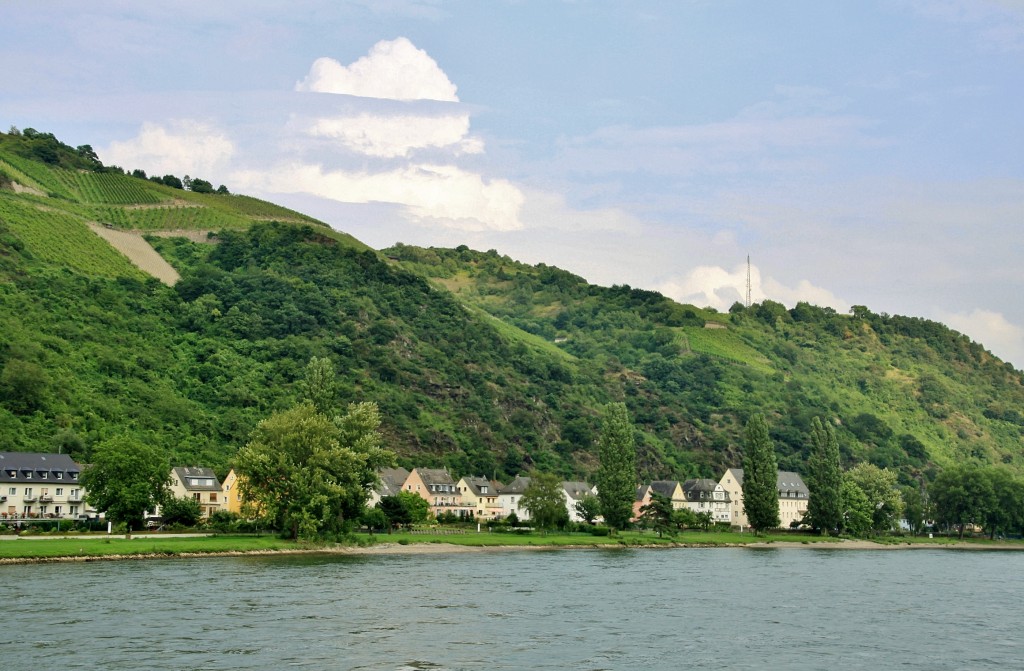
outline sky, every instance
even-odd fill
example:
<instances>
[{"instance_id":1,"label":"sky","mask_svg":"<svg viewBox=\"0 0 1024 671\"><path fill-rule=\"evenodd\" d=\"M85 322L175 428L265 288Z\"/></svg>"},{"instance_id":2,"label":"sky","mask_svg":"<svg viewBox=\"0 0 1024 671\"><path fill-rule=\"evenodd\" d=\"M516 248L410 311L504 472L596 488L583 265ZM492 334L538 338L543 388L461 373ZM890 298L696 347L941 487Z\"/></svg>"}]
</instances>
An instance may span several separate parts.
<instances>
[{"instance_id":1,"label":"sky","mask_svg":"<svg viewBox=\"0 0 1024 671\"><path fill-rule=\"evenodd\" d=\"M851 306L942 321L1022 369L1024 356L1024 0L677 0L673 1L425 0L236 1L155 3L4 0L0 13L0 127L36 128L74 146L90 143L104 162L153 174L191 175L307 212L379 249L397 243L496 250L520 261L558 266L601 285L628 284L722 312L745 297L749 255L753 301L808 302L846 312Z\"/></svg>"}]
</instances>

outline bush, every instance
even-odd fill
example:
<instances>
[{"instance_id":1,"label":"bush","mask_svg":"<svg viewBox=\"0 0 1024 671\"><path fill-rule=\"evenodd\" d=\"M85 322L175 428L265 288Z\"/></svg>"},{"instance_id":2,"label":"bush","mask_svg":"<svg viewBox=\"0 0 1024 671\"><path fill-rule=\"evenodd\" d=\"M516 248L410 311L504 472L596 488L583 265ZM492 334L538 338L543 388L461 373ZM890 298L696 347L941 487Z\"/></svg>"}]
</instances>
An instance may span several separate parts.
<instances>
[{"instance_id":1,"label":"bush","mask_svg":"<svg viewBox=\"0 0 1024 671\"><path fill-rule=\"evenodd\" d=\"M609 527L605 526L595 526L589 529L591 535L600 537L609 536L610 532Z\"/></svg>"}]
</instances>

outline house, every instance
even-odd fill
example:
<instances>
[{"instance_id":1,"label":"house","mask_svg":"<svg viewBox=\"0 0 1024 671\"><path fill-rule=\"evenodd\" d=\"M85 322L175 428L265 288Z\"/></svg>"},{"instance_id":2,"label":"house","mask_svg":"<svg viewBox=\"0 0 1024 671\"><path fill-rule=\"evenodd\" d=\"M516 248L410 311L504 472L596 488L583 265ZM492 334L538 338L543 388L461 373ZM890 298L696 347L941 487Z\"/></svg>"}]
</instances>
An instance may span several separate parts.
<instances>
[{"instance_id":1,"label":"house","mask_svg":"<svg viewBox=\"0 0 1024 671\"><path fill-rule=\"evenodd\" d=\"M478 520L484 521L498 519L504 516L498 493L501 483L492 482L483 477L465 476L457 483L457 487L462 497L463 506Z\"/></svg>"},{"instance_id":2,"label":"house","mask_svg":"<svg viewBox=\"0 0 1024 671\"><path fill-rule=\"evenodd\" d=\"M520 521L526 521L530 519L530 515L529 511L521 506L522 495L530 484L531 478L527 476L517 476L513 481L506 485L499 487L498 492L498 501L502 510L501 517L507 517L514 512L516 516Z\"/></svg>"},{"instance_id":3,"label":"house","mask_svg":"<svg viewBox=\"0 0 1024 671\"><path fill-rule=\"evenodd\" d=\"M720 483L710 479L687 479L681 486L685 501L684 505L697 514L711 513L713 522L731 523L732 517L730 495Z\"/></svg>"},{"instance_id":4,"label":"house","mask_svg":"<svg viewBox=\"0 0 1024 671\"><path fill-rule=\"evenodd\" d=\"M212 469L199 467L174 467L171 473L170 492L175 497L195 500L199 505L202 517L207 519L214 512L227 509L224 503L221 484L218 480Z\"/></svg>"},{"instance_id":5,"label":"house","mask_svg":"<svg viewBox=\"0 0 1024 671\"><path fill-rule=\"evenodd\" d=\"M430 513L436 516L444 512L451 512L468 517L468 511L462 507L461 495L458 491L456 483L446 469L424 469L414 468L409 474L402 486L402 490L412 492L424 498L430 506Z\"/></svg>"},{"instance_id":6,"label":"house","mask_svg":"<svg viewBox=\"0 0 1024 671\"><path fill-rule=\"evenodd\" d=\"M585 521L581 515L576 511L576 504L585 497L590 496L595 496L597 492L596 487L581 481L562 481L562 489L570 521L575 522L581 522Z\"/></svg>"},{"instance_id":7,"label":"house","mask_svg":"<svg viewBox=\"0 0 1024 671\"><path fill-rule=\"evenodd\" d=\"M677 510L683 507L686 503L684 493L682 486L679 481L669 480L666 481L655 481L651 482L652 493L656 493L663 496L671 501L673 510Z\"/></svg>"},{"instance_id":8,"label":"house","mask_svg":"<svg viewBox=\"0 0 1024 671\"><path fill-rule=\"evenodd\" d=\"M241 514L243 497L239 487L240 483L240 478L232 468L222 483L222 501L223 509L236 514Z\"/></svg>"},{"instance_id":9,"label":"house","mask_svg":"<svg viewBox=\"0 0 1024 671\"><path fill-rule=\"evenodd\" d=\"M39 519L74 519L96 511L86 507L84 490L78 482L83 468L67 455L59 454L8 452L0 452L0 522Z\"/></svg>"},{"instance_id":10,"label":"house","mask_svg":"<svg viewBox=\"0 0 1024 671\"><path fill-rule=\"evenodd\" d=\"M799 474L789 471L778 471L777 486L779 498L780 527L789 529L793 521L801 521L806 513L809 496L809 491ZM726 471L719 483L729 495L730 503L731 523L742 528L750 525L743 507L742 487L743 479L743 468L731 468Z\"/></svg>"},{"instance_id":11,"label":"house","mask_svg":"<svg viewBox=\"0 0 1024 671\"><path fill-rule=\"evenodd\" d=\"M655 493L651 485L641 485L637 488L633 506L633 512L632 521L637 522L640 518L642 508L650 503L652 498L652 494Z\"/></svg>"},{"instance_id":12,"label":"house","mask_svg":"<svg viewBox=\"0 0 1024 671\"><path fill-rule=\"evenodd\" d=\"M378 470L378 483L371 491L367 506L369 509L375 507L383 497L397 495L402 489L405 482L409 476L409 470L399 467L397 468L386 468Z\"/></svg>"}]
</instances>

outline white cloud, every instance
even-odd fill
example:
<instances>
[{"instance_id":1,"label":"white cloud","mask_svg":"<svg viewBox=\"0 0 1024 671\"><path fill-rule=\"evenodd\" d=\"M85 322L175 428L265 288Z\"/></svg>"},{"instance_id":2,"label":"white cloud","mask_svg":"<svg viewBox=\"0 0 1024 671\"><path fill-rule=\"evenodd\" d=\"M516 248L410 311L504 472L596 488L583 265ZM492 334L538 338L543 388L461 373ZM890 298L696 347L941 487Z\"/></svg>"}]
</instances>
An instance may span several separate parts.
<instances>
[{"instance_id":1,"label":"white cloud","mask_svg":"<svg viewBox=\"0 0 1024 671\"><path fill-rule=\"evenodd\" d=\"M999 312L981 309L976 309L969 313L940 312L940 320L952 328L967 335L1004 360L1013 363L1019 370L1024 364L1024 327L1011 323Z\"/></svg>"},{"instance_id":2,"label":"white cloud","mask_svg":"<svg viewBox=\"0 0 1024 671\"><path fill-rule=\"evenodd\" d=\"M357 115L333 118L319 118L308 127L308 132L314 136L331 138L347 149L364 155L386 158L407 157L415 150L435 148L451 149L460 154L478 154L484 151L483 140L469 136L470 119L468 114L455 114L438 116L416 115L385 115L362 113Z\"/></svg>"},{"instance_id":3,"label":"white cloud","mask_svg":"<svg viewBox=\"0 0 1024 671\"><path fill-rule=\"evenodd\" d=\"M522 192L510 182L502 179L486 180L481 176L453 166L441 165L411 164L391 170L378 172L325 171L318 165L293 164L266 171L239 171L231 179L244 188L273 193L307 193L347 203L389 203L402 205L408 218L416 223L437 225L471 231L491 230L508 231L522 228L519 215L524 199Z\"/></svg>"},{"instance_id":4,"label":"white cloud","mask_svg":"<svg viewBox=\"0 0 1024 671\"><path fill-rule=\"evenodd\" d=\"M735 301L745 301L747 282L747 266L741 265L730 271L719 266L698 266L681 278L664 282L657 289L664 294L680 302L701 306L709 306L725 312ZM750 266L751 300L755 303L769 299L791 307L802 300L818 306L829 306L844 312L848 310L849 305L830 291L812 284L806 280L801 280L796 287L789 287L772 278L762 278L760 271L756 266Z\"/></svg>"},{"instance_id":5,"label":"white cloud","mask_svg":"<svg viewBox=\"0 0 1024 671\"><path fill-rule=\"evenodd\" d=\"M549 230L561 230L581 232L607 231L638 232L643 224L635 217L621 208L602 208L590 210L581 210L570 207L562 195L538 190L528 190L521 217L525 225L530 228Z\"/></svg>"},{"instance_id":6,"label":"white cloud","mask_svg":"<svg viewBox=\"0 0 1024 671\"><path fill-rule=\"evenodd\" d=\"M433 59L423 50L417 48L405 36L390 41L384 40L375 44L368 54L348 66L343 66L336 59L321 57L314 62L307 77L296 84L296 90L350 95L373 98L400 100L433 100L457 102L456 87Z\"/></svg>"},{"instance_id":7,"label":"white cloud","mask_svg":"<svg viewBox=\"0 0 1024 671\"><path fill-rule=\"evenodd\" d=\"M118 165L128 170L140 168L153 175L172 174L180 177L186 174L211 179L220 179L215 176L222 173L235 151L234 143L223 133L209 124L193 120L177 120L169 123L167 127L153 123L144 123L138 135L126 141L114 141L106 148L98 152L104 163Z\"/></svg>"}]
</instances>

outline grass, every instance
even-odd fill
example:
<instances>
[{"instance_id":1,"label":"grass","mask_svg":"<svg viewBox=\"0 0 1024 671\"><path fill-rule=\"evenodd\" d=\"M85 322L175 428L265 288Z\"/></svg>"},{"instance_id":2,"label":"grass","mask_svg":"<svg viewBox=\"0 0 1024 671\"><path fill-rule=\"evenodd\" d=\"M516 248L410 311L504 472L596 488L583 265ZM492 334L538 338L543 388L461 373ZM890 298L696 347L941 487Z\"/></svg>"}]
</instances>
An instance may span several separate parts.
<instances>
[{"instance_id":1,"label":"grass","mask_svg":"<svg viewBox=\"0 0 1024 671\"><path fill-rule=\"evenodd\" d=\"M38 559L62 557L99 557L115 555L174 555L194 553L250 552L263 551L292 551L300 549L309 549L310 546L272 536L218 536L187 538L166 538L158 536L137 535L128 540L122 536L91 535L60 538L21 537L16 540L0 540L0 558L21 559Z\"/></svg>"},{"instance_id":2,"label":"grass","mask_svg":"<svg viewBox=\"0 0 1024 671\"><path fill-rule=\"evenodd\" d=\"M688 345L691 350L745 364L766 373L770 373L774 370L767 358L740 338L732 331L728 329L710 329L690 327L682 328L681 337L684 345Z\"/></svg>"},{"instance_id":3,"label":"grass","mask_svg":"<svg viewBox=\"0 0 1024 671\"><path fill-rule=\"evenodd\" d=\"M136 535L130 538L97 534L71 537L25 537L0 541L0 559L32 560L69 557L88 558L141 555L172 556L226 553L326 551L339 546L335 544L297 542L272 536L228 535L188 538L170 538L157 535ZM355 534L350 545L369 546L379 543L391 543L405 546L417 544L444 544L466 547L545 547L552 548L607 547L740 546L752 544L796 543L826 547L841 540L834 538L780 533L758 536L748 533L687 531L672 537L659 538L655 532L627 531L615 536L593 536L587 533L499 533L431 534L400 532L389 534ZM915 545L929 547L947 547L962 544L956 537L892 537L871 540L882 545ZM968 538L962 542L978 548L1013 545L1024 547L1021 541L992 541Z\"/></svg>"}]
</instances>

